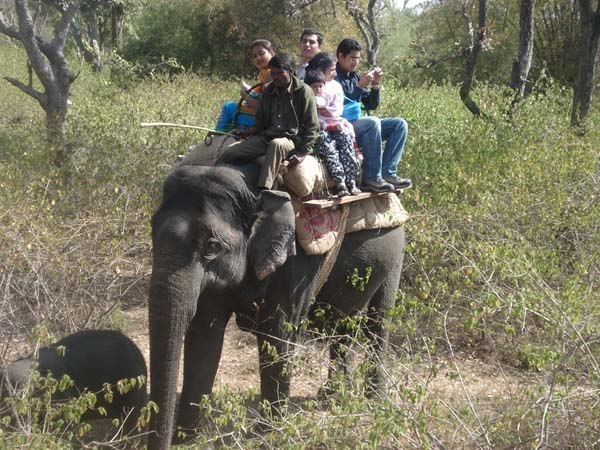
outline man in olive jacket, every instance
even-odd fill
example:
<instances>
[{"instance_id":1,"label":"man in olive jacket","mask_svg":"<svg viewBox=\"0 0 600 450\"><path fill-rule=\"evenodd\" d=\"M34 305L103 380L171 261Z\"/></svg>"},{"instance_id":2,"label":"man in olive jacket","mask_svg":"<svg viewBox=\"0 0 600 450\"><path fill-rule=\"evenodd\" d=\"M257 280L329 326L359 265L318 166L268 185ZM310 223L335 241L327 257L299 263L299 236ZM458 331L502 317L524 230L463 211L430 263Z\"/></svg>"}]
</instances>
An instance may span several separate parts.
<instances>
[{"instance_id":1,"label":"man in olive jacket","mask_svg":"<svg viewBox=\"0 0 600 450\"><path fill-rule=\"evenodd\" d=\"M223 163L248 162L265 155L258 182L258 189L272 189L281 163L287 158L293 155L300 158L311 152L319 130L319 123L314 95L311 89L293 75L293 62L287 54L274 55L269 64L272 81L264 88L260 105L257 110L255 126L244 132L236 132L242 137L248 136L243 140L236 142L225 149L218 162Z\"/></svg>"}]
</instances>

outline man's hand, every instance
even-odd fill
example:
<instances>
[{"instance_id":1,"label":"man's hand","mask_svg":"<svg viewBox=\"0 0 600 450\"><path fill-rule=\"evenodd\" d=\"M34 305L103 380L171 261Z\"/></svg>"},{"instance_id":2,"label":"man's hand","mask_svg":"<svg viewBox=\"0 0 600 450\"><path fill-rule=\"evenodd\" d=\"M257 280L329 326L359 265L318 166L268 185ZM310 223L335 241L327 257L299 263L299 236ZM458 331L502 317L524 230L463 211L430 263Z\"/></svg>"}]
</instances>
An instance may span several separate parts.
<instances>
[{"instance_id":1,"label":"man's hand","mask_svg":"<svg viewBox=\"0 0 600 450\"><path fill-rule=\"evenodd\" d=\"M301 163L304 159L306 155L306 154L296 152L292 152L288 155L287 159L288 163L288 168L292 168L296 166Z\"/></svg>"},{"instance_id":2,"label":"man's hand","mask_svg":"<svg viewBox=\"0 0 600 450\"><path fill-rule=\"evenodd\" d=\"M371 83L373 81L374 75L374 71L369 71L361 76L358 83L358 86L363 89L367 88Z\"/></svg>"},{"instance_id":3,"label":"man's hand","mask_svg":"<svg viewBox=\"0 0 600 450\"><path fill-rule=\"evenodd\" d=\"M384 74L381 68L379 67L375 67L372 72L373 74L372 85L377 85L377 86L381 84L381 80Z\"/></svg>"},{"instance_id":4,"label":"man's hand","mask_svg":"<svg viewBox=\"0 0 600 450\"><path fill-rule=\"evenodd\" d=\"M377 87L380 85L382 76L383 76L383 72L381 68L375 66L375 68L364 74L359 78L358 86L363 89L367 88L369 85Z\"/></svg>"}]
</instances>

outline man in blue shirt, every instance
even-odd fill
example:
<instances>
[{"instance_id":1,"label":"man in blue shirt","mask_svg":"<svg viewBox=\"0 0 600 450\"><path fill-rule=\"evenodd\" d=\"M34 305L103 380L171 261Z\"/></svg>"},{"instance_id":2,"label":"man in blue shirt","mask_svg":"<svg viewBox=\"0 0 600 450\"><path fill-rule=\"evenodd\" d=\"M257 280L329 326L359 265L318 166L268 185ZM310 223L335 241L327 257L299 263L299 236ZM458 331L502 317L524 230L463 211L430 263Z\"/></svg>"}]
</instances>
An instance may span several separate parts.
<instances>
[{"instance_id":1,"label":"man in blue shirt","mask_svg":"<svg viewBox=\"0 0 600 450\"><path fill-rule=\"evenodd\" d=\"M396 173L397 167L400 161L407 135L408 127L407 122L401 118L386 118L380 119L374 116L361 116L361 102L367 110L374 110L379 106L381 78L383 74L380 68L376 68L360 77L356 71L360 61L361 51L361 46L355 39L347 38L340 42L336 52L338 60L335 79L342 85L345 95L343 116L353 124L357 141L361 148L364 156L362 190L374 192L386 192L408 187L412 184L409 179L400 178ZM382 141L386 142L384 150Z\"/></svg>"}]
</instances>

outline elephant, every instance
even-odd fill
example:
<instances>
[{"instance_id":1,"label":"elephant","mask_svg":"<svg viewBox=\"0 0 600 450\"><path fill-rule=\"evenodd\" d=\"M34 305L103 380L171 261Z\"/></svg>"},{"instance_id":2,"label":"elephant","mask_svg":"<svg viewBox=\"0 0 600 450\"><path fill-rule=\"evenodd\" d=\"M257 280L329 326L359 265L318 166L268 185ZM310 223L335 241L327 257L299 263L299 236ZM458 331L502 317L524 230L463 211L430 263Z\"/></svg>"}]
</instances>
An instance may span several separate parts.
<instances>
[{"instance_id":1,"label":"elephant","mask_svg":"<svg viewBox=\"0 0 600 450\"><path fill-rule=\"evenodd\" d=\"M40 348L37 353L10 363L7 367L0 383L2 387L0 398L4 398L27 384L33 370L38 370L42 376L52 375L57 380L68 374L74 384L62 392L58 391L53 395L54 402L78 397L85 391L98 394L96 406L103 406L109 418L120 418L125 420L124 431L132 431L141 408L147 403L147 392L145 384L147 369L145 359L136 345L127 337L118 331L108 330L86 330L69 335L49 346ZM126 393L120 394L114 386L119 380L135 378L144 376L144 382L134 387ZM104 383L111 383L114 395L112 401L108 402L101 393ZM81 417L84 421L103 417L95 410L89 410ZM138 414L129 414L135 408Z\"/></svg>"},{"instance_id":2,"label":"elephant","mask_svg":"<svg viewBox=\"0 0 600 450\"><path fill-rule=\"evenodd\" d=\"M183 346L183 385L180 398L177 426L192 433L202 422L202 412L198 406L201 396L211 393L221 355L226 324L234 313L239 327L256 335L259 350L260 394L276 410L289 395L290 383L289 359L275 356L287 354L298 335L299 325L315 311L327 309L331 315L344 316L367 310L367 330L370 337L373 361L379 361L369 379L374 390L385 390L384 370L380 363L387 347L389 332L382 322L386 313L394 304L400 277L405 239L403 227L359 231L345 236L327 280L317 294L318 275L324 264L325 255L309 256L296 248L294 212L287 192L265 190L255 193L256 171L248 167L180 165L171 171L164 184L162 201L152 218L152 270L149 289L150 362L151 398L160 409L150 422L149 450L168 449L173 436L176 407L176 388L181 354ZM353 272L371 275L361 289L346 281ZM331 358L338 359L343 357L336 344L330 347Z\"/></svg>"}]
</instances>

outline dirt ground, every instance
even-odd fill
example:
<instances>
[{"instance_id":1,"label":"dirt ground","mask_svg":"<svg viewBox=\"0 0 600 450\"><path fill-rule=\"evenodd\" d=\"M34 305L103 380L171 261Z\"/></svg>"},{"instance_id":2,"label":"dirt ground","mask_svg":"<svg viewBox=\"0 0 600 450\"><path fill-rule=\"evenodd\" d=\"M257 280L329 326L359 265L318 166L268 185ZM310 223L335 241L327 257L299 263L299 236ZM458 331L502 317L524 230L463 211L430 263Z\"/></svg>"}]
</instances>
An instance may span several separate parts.
<instances>
[{"instance_id":1,"label":"dirt ground","mask_svg":"<svg viewBox=\"0 0 600 450\"><path fill-rule=\"evenodd\" d=\"M409 368L392 355L390 363L390 376L392 380L403 380L427 385L430 395L451 401L469 396L471 399L490 404L510 398L522 389L523 385L531 381L527 375L510 367L489 363L464 355L459 355L455 358L450 357L424 362L411 363ZM215 383L215 389L226 387L231 391L240 392L259 388L258 353L255 337L250 334L239 330L233 318L227 326L221 360ZM327 378L328 351L324 346L314 345L302 345L297 349L296 358L299 362L293 373L291 392L292 397L314 397ZM146 308L137 308L125 312L129 326L128 334L141 350L149 362L149 344ZM435 371L432 377L432 365L435 365Z\"/></svg>"},{"instance_id":2,"label":"dirt ground","mask_svg":"<svg viewBox=\"0 0 600 450\"><path fill-rule=\"evenodd\" d=\"M509 398L522 389L524 383L532 382L531 376L515 369L495 363L489 363L464 355L410 363L408 367L392 354L388 365L391 380L404 380L408 382L426 384L430 393L443 399L471 398L490 403ZM238 329L233 318L227 326L221 360L215 383L215 389L227 388L232 391L241 392L259 388L258 353L255 337ZM293 373L291 393L294 397L314 397L327 378L328 351L323 345L299 345L295 355L297 363ZM124 312L125 332L139 347L147 362L149 362L149 340L146 307L137 307ZM7 344L3 360L10 361L27 355L29 349L27 344L16 339ZM180 375L179 388L182 381Z\"/></svg>"},{"instance_id":3,"label":"dirt ground","mask_svg":"<svg viewBox=\"0 0 600 450\"><path fill-rule=\"evenodd\" d=\"M525 388L538 384L532 375L495 363L489 363L464 355L437 357L428 360L404 357L391 351L387 365L389 371L390 389L397 389L422 387L426 393L421 402L426 411L431 404L441 405L448 413L449 417L459 411L471 410L485 422L489 424L504 414L503 408L509 407L512 399L521 397ZM223 352L215 384L215 390L226 389L235 392L259 391L258 354L255 337L238 329L233 318L226 328ZM316 398L318 391L327 378L328 350L324 345L300 344L296 351L290 395L298 400ZM140 306L124 311L125 333L137 344L147 361L149 361L149 339L146 307ZM25 342L14 342L9 345L10 351L3 357L9 361L27 354L29 349ZM473 448L467 431L467 440L464 433L458 432L456 436L449 437L452 448ZM449 424L443 421L441 425L446 432ZM181 391L181 373L178 390Z\"/></svg>"}]
</instances>

